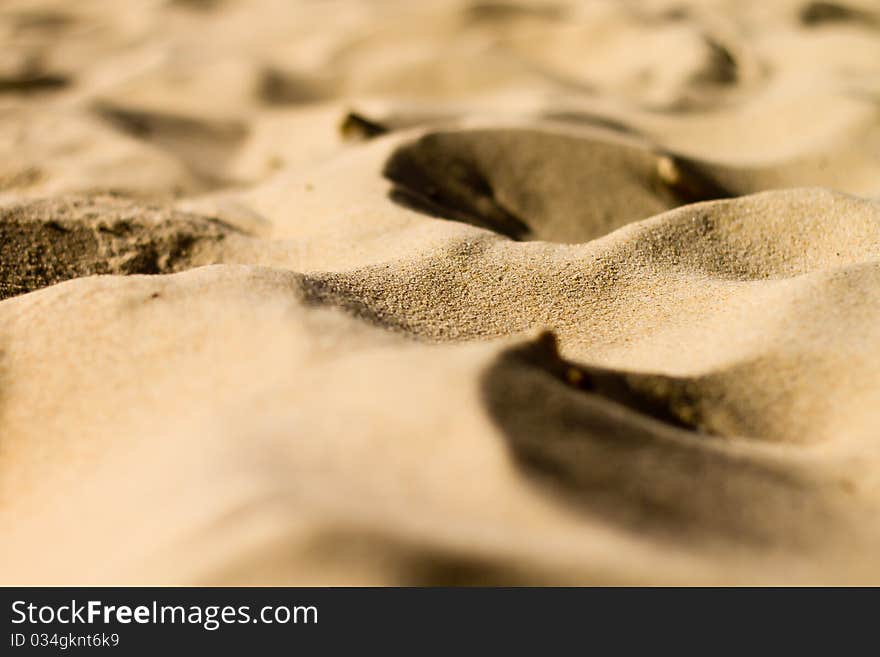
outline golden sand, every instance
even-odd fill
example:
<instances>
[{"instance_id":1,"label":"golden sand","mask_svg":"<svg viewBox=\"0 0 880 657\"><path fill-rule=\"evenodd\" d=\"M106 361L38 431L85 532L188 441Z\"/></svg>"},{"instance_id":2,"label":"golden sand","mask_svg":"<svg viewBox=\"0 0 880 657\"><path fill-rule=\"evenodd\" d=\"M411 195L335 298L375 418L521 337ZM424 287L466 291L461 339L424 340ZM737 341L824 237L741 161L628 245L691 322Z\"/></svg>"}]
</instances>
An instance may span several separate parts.
<instances>
[{"instance_id":1,"label":"golden sand","mask_svg":"<svg viewBox=\"0 0 880 657\"><path fill-rule=\"evenodd\" d=\"M747 1L533 2L44 1L9 0L0 7L3 49L0 85L0 584L880 584L880 9L868 2Z\"/></svg>"}]
</instances>

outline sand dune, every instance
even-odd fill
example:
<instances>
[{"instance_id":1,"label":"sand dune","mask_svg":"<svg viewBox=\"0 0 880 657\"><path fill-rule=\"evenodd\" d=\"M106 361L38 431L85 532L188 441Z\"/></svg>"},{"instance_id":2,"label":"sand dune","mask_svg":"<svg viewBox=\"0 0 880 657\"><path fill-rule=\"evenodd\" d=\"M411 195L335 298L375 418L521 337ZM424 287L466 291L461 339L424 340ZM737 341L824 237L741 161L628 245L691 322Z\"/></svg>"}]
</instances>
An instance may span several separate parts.
<instances>
[{"instance_id":1,"label":"sand dune","mask_svg":"<svg viewBox=\"0 0 880 657\"><path fill-rule=\"evenodd\" d=\"M0 487L0 583L348 584L779 584L880 582L880 131L880 12L872 3L782 2L297 2L238 0L94 2L7 2L0 10L8 56L0 72Z\"/></svg>"}]
</instances>

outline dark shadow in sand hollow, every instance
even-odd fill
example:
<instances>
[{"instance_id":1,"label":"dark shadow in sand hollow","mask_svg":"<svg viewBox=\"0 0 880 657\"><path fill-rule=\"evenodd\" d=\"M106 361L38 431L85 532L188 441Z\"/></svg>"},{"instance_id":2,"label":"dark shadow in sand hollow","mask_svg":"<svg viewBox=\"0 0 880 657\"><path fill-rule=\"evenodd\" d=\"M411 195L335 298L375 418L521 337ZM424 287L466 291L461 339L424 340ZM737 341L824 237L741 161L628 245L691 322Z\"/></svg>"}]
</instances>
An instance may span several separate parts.
<instances>
[{"instance_id":1,"label":"dark shadow in sand hollow","mask_svg":"<svg viewBox=\"0 0 880 657\"><path fill-rule=\"evenodd\" d=\"M317 79L285 70L269 67L262 72L257 88L257 96L268 105L278 106L299 105L323 101L331 97L332 93L328 86Z\"/></svg>"},{"instance_id":2,"label":"dark shadow in sand hollow","mask_svg":"<svg viewBox=\"0 0 880 657\"><path fill-rule=\"evenodd\" d=\"M880 15L868 11L860 8L848 6L841 3L821 1L806 3L800 10L799 19L802 24L809 27L819 27L828 25L852 24L867 27L880 27Z\"/></svg>"},{"instance_id":3,"label":"dark shadow in sand hollow","mask_svg":"<svg viewBox=\"0 0 880 657\"><path fill-rule=\"evenodd\" d=\"M520 19L531 19L558 20L564 18L567 12L565 6L554 4L544 4L540 5L493 0L481 0L471 4L464 9L464 16L467 20L475 22L501 22Z\"/></svg>"},{"instance_id":4,"label":"dark shadow in sand hollow","mask_svg":"<svg viewBox=\"0 0 880 657\"><path fill-rule=\"evenodd\" d=\"M458 156L433 135L426 135L415 144L397 149L385 165L383 175L394 183L389 197L397 203L434 217L452 219L497 232L515 240L526 240L530 234L529 226L499 203L488 179L472 159Z\"/></svg>"},{"instance_id":5,"label":"dark shadow in sand hollow","mask_svg":"<svg viewBox=\"0 0 880 657\"><path fill-rule=\"evenodd\" d=\"M92 105L92 111L109 126L124 134L150 143L175 157L210 188L224 186L230 184L225 171L226 166L239 151L249 133L249 128L240 121L204 119L177 114L129 107L104 101Z\"/></svg>"},{"instance_id":6,"label":"dark shadow in sand hollow","mask_svg":"<svg viewBox=\"0 0 880 657\"><path fill-rule=\"evenodd\" d=\"M393 202L429 216L472 224L518 241L536 240L563 243L581 243L600 237L622 226L686 204L730 197L731 193L716 181L703 163L659 151L647 143L624 142L603 134L591 135L567 134L536 128L511 128L498 130L482 129L431 132L395 148L384 167L383 176L394 184L388 194Z\"/></svg>"},{"instance_id":7,"label":"dark shadow in sand hollow","mask_svg":"<svg viewBox=\"0 0 880 657\"><path fill-rule=\"evenodd\" d=\"M176 6L190 10L208 12L214 11L220 8L227 0L168 0L168 4L172 6Z\"/></svg>"},{"instance_id":8,"label":"dark shadow in sand hollow","mask_svg":"<svg viewBox=\"0 0 880 657\"><path fill-rule=\"evenodd\" d=\"M801 544L814 539L815 528L827 522L830 515L802 478L778 464L758 461L728 451L720 440L688 428L693 422L682 417L681 409L696 400L681 402L675 386L643 387L645 375L575 365L560 358L554 344L545 337L505 351L486 369L480 385L487 413L502 433L516 465L538 486L565 505L627 529L678 542L704 541L746 545ZM761 498L760 509L752 502Z\"/></svg>"},{"instance_id":9,"label":"dark shadow in sand hollow","mask_svg":"<svg viewBox=\"0 0 880 657\"><path fill-rule=\"evenodd\" d=\"M739 79L739 65L734 55L726 45L714 38L704 35L704 42L707 49L707 55L705 65L693 78L693 82L712 85L724 86L736 84Z\"/></svg>"},{"instance_id":10,"label":"dark shadow in sand hollow","mask_svg":"<svg viewBox=\"0 0 880 657\"><path fill-rule=\"evenodd\" d=\"M36 73L32 74L23 74L18 76L10 77L6 76L0 77L0 94L15 93L23 94L52 91L58 91L70 85L71 81L70 77L62 74L42 73Z\"/></svg>"}]
</instances>

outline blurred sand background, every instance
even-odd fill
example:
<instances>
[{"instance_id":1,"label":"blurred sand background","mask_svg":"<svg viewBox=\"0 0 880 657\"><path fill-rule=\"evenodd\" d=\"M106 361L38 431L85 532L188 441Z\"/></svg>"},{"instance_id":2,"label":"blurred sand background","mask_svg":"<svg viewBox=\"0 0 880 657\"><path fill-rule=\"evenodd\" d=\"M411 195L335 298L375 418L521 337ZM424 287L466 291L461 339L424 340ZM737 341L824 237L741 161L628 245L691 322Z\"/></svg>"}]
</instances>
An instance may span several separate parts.
<instances>
[{"instance_id":1,"label":"blurred sand background","mask_svg":"<svg viewBox=\"0 0 880 657\"><path fill-rule=\"evenodd\" d=\"M646 1L5 0L0 8L0 584L880 584L880 2L786 0Z\"/></svg>"}]
</instances>

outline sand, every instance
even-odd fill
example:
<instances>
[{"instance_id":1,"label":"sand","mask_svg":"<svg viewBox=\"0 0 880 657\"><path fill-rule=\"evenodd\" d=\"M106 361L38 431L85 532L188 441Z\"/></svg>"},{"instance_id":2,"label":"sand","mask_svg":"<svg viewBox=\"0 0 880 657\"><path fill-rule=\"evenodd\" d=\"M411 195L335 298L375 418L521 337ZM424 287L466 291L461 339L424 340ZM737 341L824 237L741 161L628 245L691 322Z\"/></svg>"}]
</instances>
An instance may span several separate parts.
<instances>
[{"instance_id":1,"label":"sand","mask_svg":"<svg viewBox=\"0 0 880 657\"><path fill-rule=\"evenodd\" d=\"M6 1L0 11L0 432L0 584L519 585L568 584L879 584L880 570L880 11L873 2L744 1L540 2L201 0Z\"/></svg>"}]
</instances>

